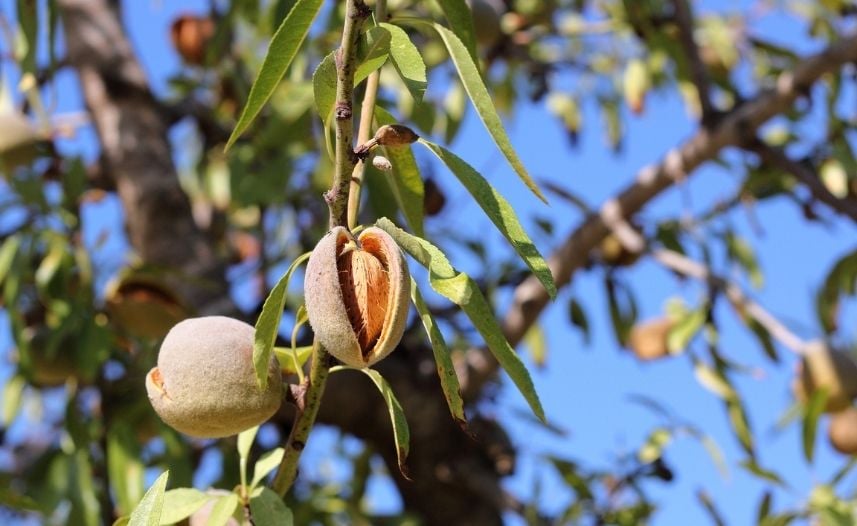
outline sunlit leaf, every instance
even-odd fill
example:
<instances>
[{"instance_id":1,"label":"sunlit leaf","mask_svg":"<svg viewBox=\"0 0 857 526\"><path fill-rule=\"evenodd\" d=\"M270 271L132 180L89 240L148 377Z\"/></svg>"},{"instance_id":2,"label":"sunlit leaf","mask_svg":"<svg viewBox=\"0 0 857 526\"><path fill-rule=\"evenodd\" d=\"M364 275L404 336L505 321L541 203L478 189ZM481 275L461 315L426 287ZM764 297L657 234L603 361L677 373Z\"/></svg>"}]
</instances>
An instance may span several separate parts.
<instances>
[{"instance_id":1,"label":"sunlit leaf","mask_svg":"<svg viewBox=\"0 0 857 526\"><path fill-rule=\"evenodd\" d=\"M386 381L380 373L371 369L361 369L373 382L379 390L383 397L387 406L393 429L399 469L403 476L408 477L408 470L405 462L409 453L410 439L409 428L402 408Z\"/></svg>"},{"instance_id":2,"label":"sunlit leaf","mask_svg":"<svg viewBox=\"0 0 857 526\"><path fill-rule=\"evenodd\" d=\"M294 355L291 348L281 347L274 347L273 351L280 364L283 373L288 374L294 374L297 372L294 364ZM308 360L312 353L312 345L296 347L294 350L297 355L298 365L302 367Z\"/></svg>"},{"instance_id":3,"label":"sunlit leaf","mask_svg":"<svg viewBox=\"0 0 857 526\"><path fill-rule=\"evenodd\" d=\"M137 503L141 500L144 493L144 464L140 459L141 451L135 434L131 428L123 422L119 421L110 428L107 433L107 465L110 483L115 497L118 512L122 515L130 514Z\"/></svg>"},{"instance_id":4,"label":"sunlit leaf","mask_svg":"<svg viewBox=\"0 0 857 526\"><path fill-rule=\"evenodd\" d=\"M254 120L273 93L298 51L322 5L322 0L297 0L289 13L284 19L272 38L266 55L262 65L252 86L246 103L240 117L227 142L227 150L249 126Z\"/></svg>"},{"instance_id":5,"label":"sunlit leaf","mask_svg":"<svg viewBox=\"0 0 857 526\"><path fill-rule=\"evenodd\" d=\"M476 40L474 22L470 9L464 0L438 0L452 32L460 38L470 57L475 64L478 60L476 50Z\"/></svg>"},{"instance_id":6,"label":"sunlit leaf","mask_svg":"<svg viewBox=\"0 0 857 526\"><path fill-rule=\"evenodd\" d=\"M169 475L169 471L165 471L156 480L143 497L143 498L132 513L128 522L129 526L159 526L164 502L165 489Z\"/></svg>"},{"instance_id":7,"label":"sunlit leaf","mask_svg":"<svg viewBox=\"0 0 857 526\"><path fill-rule=\"evenodd\" d=\"M449 350L442 335L415 282L412 278L411 283L411 298L425 329L431 344L442 389L452 416L461 427L466 426L466 421L459 383Z\"/></svg>"},{"instance_id":8,"label":"sunlit leaf","mask_svg":"<svg viewBox=\"0 0 857 526\"><path fill-rule=\"evenodd\" d=\"M215 501L207 520L206 526L225 526L234 513L239 504L238 496L234 493L230 493L220 497Z\"/></svg>"},{"instance_id":9,"label":"sunlit leaf","mask_svg":"<svg viewBox=\"0 0 857 526\"><path fill-rule=\"evenodd\" d=\"M527 348L534 364L539 367L544 367L547 361L547 344L545 335L543 329L537 324L533 324L524 335L523 342Z\"/></svg>"},{"instance_id":10,"label":"sunlit leaf","mask_svg":"<svg viewBox=\"0 0 857 526\"><path fill-rule=\"evenodd\" d=\"M384 154L391 162L393 168L392 172L386 172L385 176L391 187L396 201L412 231L418 236L423 237L424 203L424 184L410 145L400 147L384 147ZM378 126L396 124L396 120L384 107L376 106L374 114L374 118Z\"/></svg>"},{"instance_id":11,"label":"sunlit leaf","mask_svg":"<svg viewBox=\"0 0 857 526\"><path fill-rule=\"evenodd\" d=\"M297 257L271 291L265 301L261 312L255 326L255 335L253 357L254 368L256 373L257 384L263 389L267 387L269 362L279 328L285 302L289 282L294 271L305 261L309 258L310 252Z\"/></svg>"},{"instance_id":12,"label":"sunlit leaf","mask_svg":"<svg viewBox=\"0 0 857 526\"><path fill-rule=\"evenodd\" d=\"M280 463L284 455L284 448L277 448L264 454L255 464L253 478L251 484L251 488L255 488L264 478L280 465Z\"/></svg>"},{"instance_id":13,"label":"sunlit leaf","mask_svg":"<svg viewBox=\"0 0 857 526\"><path fill-rule=\"evenodd\" d=\"M237 441L237 446L236 448L240 459L248 459L252 445L258 432L259 426L254 426L238 434Z\"/></svg>"},{"instance_id":14,"label":"sunlit leaf","mask_svg":"<svg viewBox=\"0 0 857 526\"><path fill-rule=\"evenodd\" d=\"M193 488L178 488L168 491L164 494L163 509L160 520L160 524L165 525L174 524L185 519L198 510L211 498L201 491Z\"/></svg>"},{"instance_id":15,"label":"sunlit leaf","mask_svg":"<svg viewBox=\"0 0 857 526\"><path fill-rule=\"evenodd\" d=\"M504 336L501 328L494 316L491 307L478 287L468 275L455 270L441 251L426 240L413 236L397 227L386 218L382 218L375 224L392 236L399 246L430 271L430 284L436 291L461 307L484 339L489 349L527 401L536 416L545 421L545 415L529 373L521 360Z\"/></svg>"},{"instance_id":16,"label":"sunlit leaf","mask_svg":"<svg viewBox=\"0 0 857 526\"><path fill-rule=\"evenodd\" d=\"M513 169L530 190L543 202L547 202L541 191L533 180L520 160L507 135L494 103L491 95L485 85L474 60L458 36L447 28L438 24L430 24L438 33L446 46L464 87L480 118L494 141ZM409 23L419 24L423 25L428 23L415 19L405 19Z\"/></svg>"},{"instance_id":17,"label":"sunlit leaf","mask_svg":"<svg viewBox=\"0 0 857 526\"><path fill-rule=\"evenodd\" d=\"M392 24L382 23L378 25L390 32L391 38L389 45L390 59L415 101L421 101L427 87L426 66L418 49L411 41L407 33L401 28Z\"/></svg>"},{"instance_id":18,"label":"sunlit leaf","mask_svg":"<svg viewBox=\"0 0 857 526\"><path fill-rule=\"evenodd\" d=\"M662 456L664 448L672 441L672 433L669 429L663 428L657 428L651 432L643 445L637 452L637 457L640 462L646 464L653 462Z\"/></svg>"},{"instance_id":19,"label":"sunlit leaf","mask_svg":"<svg viewBox=\"0 0 857 526\"><path fill-rule=\"evenodd\" d=\"M453 173L471 194L479 205L543 285L551 298L556 298L556 288L551 271L547 264L521 225L514 210L505 198L474 169L459 157L443 147L420 138L419 143L424 145L438 157Z\"/></svg>"}]
</instances>

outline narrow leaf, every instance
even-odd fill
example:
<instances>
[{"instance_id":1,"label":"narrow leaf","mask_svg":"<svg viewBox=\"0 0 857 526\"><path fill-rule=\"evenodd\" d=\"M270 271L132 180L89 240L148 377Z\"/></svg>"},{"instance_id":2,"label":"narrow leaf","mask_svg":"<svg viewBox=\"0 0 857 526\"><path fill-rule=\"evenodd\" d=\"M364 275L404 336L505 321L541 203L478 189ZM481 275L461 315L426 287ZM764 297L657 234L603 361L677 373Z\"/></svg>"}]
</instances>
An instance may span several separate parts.
<instances>
[{"instance_id":1,"label":"narrow leaf","mask_svg":"<svg viewBox=\"0 0 857 526\"><path fill-rule=\"evenodd\" d=\"M542 369L545 365L547 360L547 344L545 335L543 329L537 324L533 324L525 334L523 339L524 343L529 351L530 356L536 366Z\"/></svg>"},{"instance_id":2,"label":"narrow leaf","mask_svg":"<svg viewBox=\"0 0 857 526\"><path fill-rule=\"evenodd\" d=\"M409 429L402 407L394 395L387 382L379 372L371 369L361 369L372 380L381 393L388 408L393 429L395 443L397 450L397 458L400 471L405 478L409 478L407 467L405 463L409 452L409 444L410 440Z\"/></svg>"},{"instance_id":3,"label":"narrow leaf","mask_svg":"<svg viewBox=\"0 0 857 526\"><path fill-rule=\"evenodd\" d=\"M252 517L252 524L260 526L274 525L279 526L293 526L293 516L291 510L288 509L282 499L273 491L266 487L260 487L255 491L250 501L250 509Z\"/></svg>"},{"instance_id":4,"label":"narrow leaf","mask_svg":"<svg viewBox=\"0 0 857 526\"><path fill-rule=\"evenodd\" d=\"M545 415L533 383L528 371L519 357L503 335L503 331L493 314L491 307L478 287L467 274L460 273L453 268L444 254L436 247L427 241L412 235L400 229L387 219L383 217L375 224L394 238L399 246L430 271L430 285L439 293L459 305L468 316L485 341L489 349L527 401L535 415L541 420L545 422Z\"/></svg>"},{"instance_id":5,"label":"narrow leaf","mask_svg":"<svg viewBox=\"0 0 857 526\"><path fill-rule=\"evenodd\" d=\"M391 36L389 47L390 57L395 68L399 74L411 95L417 102L421 101L426 90L427 85L426 66L419 51L410 39L407 33L401 27L388 23L382 23L378 25L387 30Z\"/></svg>"},{"instance_id":6,"label":"narrow leaf","mask_svg":"<svg viewBox=\"0 0 857 526\"><path fill-rule=\"evenodd\" d=\"M531 191L545 203L546 199L523 165L514 149L504 128L490 93L487 89L472 57L456 34L439 24L432 24L433 28L437 31L447 48L461 79L463 85L479 116L495 143L518 175Z\"/></svg>"},{"instance_id":7,"label":"narrow leaf","mask_svg":"<svg viewBox=\"0 0 857 526\"><path fill-rule=\"evenodd\" d=\"M464 0L438 0L451 29L453 33L459 36L471 59L475 64L478 60L476 50L476 40L474 22L470 9Z\"/></svg>"},{"instance_id":8,"label":"narrow leaf","mask_svg":"<svg viewBox=\"0 0 857 526\"><path fill-rule=\"evenodd\" d=\"M411 299L419 315L428 336L433 352L442 389L452 416L463 429L466 425L466 419L464 411L459 382L454 367L449 350L441 333L423 298L415 281L411 278Z\"/></svg>"},{"instance_id":9,"label":"narrow leaf","mask_svg":"<svg viewBox=\"0 0 857 526\"><path fill-rule=\"evenodd\" d=\"M8 428L16 417L21 407L21 402L26 385L26 381L22 375L15 375L8 379L2 390L2 409L0 412L0 427Z\"/></svg>"},{"instance_id":10,"label":"narrow leaf","mask_svg":"<svg viewBox=\"0 0 857 526\"><path fill-rule=\"evenodd\" d=\"M826 389L822 388L813 393L805 407L802 422L802 446L805 459L809 463L813 462L818 422L821 415L822 415L827 404L828 394Z\"/></svg>"},{"instance_id":11,"label":"narrow leaf","mask_svg":"<svg viewBox=\"0 0 857 526\"><path fill-rule=\"evenodd\" d=\"M174 524L187 518L202 507L209 499L210 497L204 493L194 488L178 488L166 492L164 496L163 505L163 510L160 520L160 525L169 525Z\"/></svg>"},{"instance_id":12,"label":"narrow leaf","mask_svg":"<svg viewBox=\"0 0 857 526\"><path fill-rule=\"evenodd\" d=\"M551 298L555 298L557 290L549 267L521 225L513 208L506 200L486 179L467 163L447 149L423 139L418 140L437 156L453 173L471 194L486 214L544 286Z\"/></svg>"},{"instance_id":13,"label":"narrow leaf","mask_svg":"<svg viewBox=\"0 0 857 526\"><path fill-rule=\"evenodd\" d=\"M255 426L239 433L237 440L237 449L240 459L245 460L249 457L250 451L260 426Z\"/></svg>"},{"instance_id":14,"label":"narrow leaf","mask_svg":"<svg viewBox=\"0 0 857 526\"><path fill-rule=\"evenodd\" d=\"M255 488L261 481L279 465L284 455L284 448L277 448L264 454L255 464L253 478L251 484L251 488Z\"/></svg>"},{"instance_id":15,"label":"narrow leaf","mask_svg":"<svg viewBox=\"0 0 857 526\"><path fill-rule=\"evenodd\" d=\"M355 72L355 79L365 79L370 74L384 65L390 53L391 33L385 28L376 26L371 28L361 36L360 43L358 50L358 66ZM359 82L360 81L355 81L355 85Z\"/></svg>"},{"instance_id":16,"label":"narrow leaf","mask_svg":"<svg viewBox=\"0 0 857 526\"><path fill-rule=\"evenodd\" d=\"M217 499L211 510L206 526L223 526L227 524L229 520L233 515L239 503L238 496L234 493L230 493Z\"/></svg>"},{"instance_id":17,"label":"narrow leaf","mask_svg":"<svg viewBox=\"0 0 857 526\"><path fill-rule=\"evenodd\" d=\"M384 154L390 160L393 167L392 172L386 172L385 175L392 189L394 197L408 224L413 232L420 237L424 236L423 230L424 212L424 184L412 150L410 146L384 148ZM384 107L376 106L374 116L377 126L396 124L397 120Z\"/></svg>"},{"instance_id":18,"label":"narrow leaf","mask_svg":"<svg viewBox=\"0 0 857 526\"><path fill-rule=\"evenodd\" d=\"M297 0L273 36L263 63L253 84L247 101L240 117L227 142L226 149L230 147L255 119L264 105L271 96L291 63L307 34L311 25L322 5L322 0Z\"/></svg>"},{"instance_id":19,"label":"narrow leaf","mask_svg":"<svg viewBox=\"0 0 857 526\"><path fill-rule=\"evenodd\" d=\"M164 500L165 490L170 471L166 471L158 477L158 478L144 495L142 500L131 514L128 524L130 526L159 526Z\"/></svg>"},{"instance_id":20,"label":"narrow leaf","mask_svg":"<svg viewBox=\"0 0 857 526\"><path fill-rule=\"evenodd\" d=\"M110 478L110 485L115 496L117 510L120 515L128 515L141 499L144 493L144 465L140 459L141 451L136 437L130 426L119 421L108 430L106 439L107 467Z\"/></svg>"},{"instance_id":21,"label":"narrow leaf","mask_svg":"<svg viewBox=\"0 0 857 526\"><path fill-rule=\"evenodd\" d=\"M290 266L272 290L266 300L255 326L256 331L254 343L253 360L258 385L263 391L267 386L268 366L273 348L278 332L286 297L289 282L294 271L305 261L309 258L310 253L306 253L297 258Z\"/></svg>"}]
</instances>

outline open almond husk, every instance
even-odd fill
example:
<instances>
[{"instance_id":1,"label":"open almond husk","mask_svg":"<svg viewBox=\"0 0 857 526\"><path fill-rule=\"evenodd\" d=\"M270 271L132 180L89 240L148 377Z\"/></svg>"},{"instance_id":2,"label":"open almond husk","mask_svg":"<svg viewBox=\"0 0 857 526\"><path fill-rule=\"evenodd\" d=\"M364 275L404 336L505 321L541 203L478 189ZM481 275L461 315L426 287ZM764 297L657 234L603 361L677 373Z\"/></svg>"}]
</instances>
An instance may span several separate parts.
<instances>
[{"instance_id":1,"label":"open almond husk","mask_svg":"<svg viewBox=\"0 0 857 526\"><path fill-rule=\"evenodd\" d=\"M395 241L384 231L375 227L366 228L356 239L345 227L335 227L319 241L308 261L305 280L306 308L310 324L320 344L332 355L347 365L362 368L371 366L393 351L401 339L406 324L409 304L410 276L405 258Z\"/></svg>"}]
</instances>

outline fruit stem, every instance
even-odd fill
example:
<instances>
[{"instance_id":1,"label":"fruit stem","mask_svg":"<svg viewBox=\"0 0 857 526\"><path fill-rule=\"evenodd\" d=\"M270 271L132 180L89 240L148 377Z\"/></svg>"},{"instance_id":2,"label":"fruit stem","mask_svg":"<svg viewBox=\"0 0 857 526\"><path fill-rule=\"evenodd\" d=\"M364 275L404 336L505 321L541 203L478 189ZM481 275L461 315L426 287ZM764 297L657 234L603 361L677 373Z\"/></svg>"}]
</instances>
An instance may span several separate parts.
<instances>
[{"instance_id":1,"label":"fruit stem","mask_svg":"<svg viewBox=\"0 0 857 526\"><path fill-rule=\"evenodd\" d=\"M281 462L272 484L272 488L279 496L284 497L292 485L297 475L299 459L315 421L330 370L332 360L329 354L316 340L313 344L312 362L309 376L301 385L305 388L295 404L296 414L292 429L284 447L285 451Z\"/></svg>"},{"instance_id":2,"label":"fruit stem","mask_svg":"<svg viewBox=\"0 0 857 526\"><path fill-rule=\"evenodd\" d=\"M346 0L346 15L343 28L341 45L335 56L337 75L336 102L334 112L336 134L335 145L335 171L331 187L324 196L330 211L329 224L330 228L337 226L347 226L347 210L352 171L357 160L353 150L353 92L354 76L357 65L356 51L361 27L371 13L371 11L362 0Z\"/></svg>"},{"instance_id":3,"label":"fruit stem","mask_svg":"<svg viewBox=\"0 0 857 526\"><path fill-rule=\"evenodd\" d=\"M369 141L380 79L380 69L376 69L368 76L362 102L360 120L356 144L361 145ZM350 183L347 214L348 228L351 229L355 227L357 222L357 216L359 209L361 192L366 170L367 159L359 159L354 167ZM386 0L375 0L375 24L386 21Z\"/></svg>"}]
</instances>

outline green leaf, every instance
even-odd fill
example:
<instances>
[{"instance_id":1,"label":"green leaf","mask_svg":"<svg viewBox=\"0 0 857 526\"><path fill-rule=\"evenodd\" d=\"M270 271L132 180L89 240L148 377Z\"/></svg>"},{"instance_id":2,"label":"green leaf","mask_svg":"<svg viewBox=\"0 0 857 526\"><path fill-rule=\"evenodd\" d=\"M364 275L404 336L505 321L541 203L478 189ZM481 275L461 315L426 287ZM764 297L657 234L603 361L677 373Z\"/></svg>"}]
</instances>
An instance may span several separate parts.
<instances>
[{"instance_id":1,"label":"green leaf","mask_svg":"<svg viewBox=\"0 0 857 526\"><path fill-rule=\"evenodd\" d=\"M708 313L707 308L703 307L695 310L686 312L676 323L674 327L669 331L667 339L667 348L671 354L678 354L685 350L696 335L702 328L706 321Z\"/></svg>"},{"instance_id":2,"label":"green leaf","mask_svg":"<svg viewBox=\"0 0 857 526\"><path fill-rule=\"evenodd\" d=\"M734 234L730 234L726 236L727 250L730 258L738 263L748 274L751 283L754 288L761 288L764 283L764 278L761 272L757 258L752 247L748 244L746 240Z\"/></svg>"},{"instance_id":3,"label":"green leaf","mask_svg":"<svg viewBox=\"0 0 857 526\"><path fill-rule=\"evenodd\" d=\"M420 143L427 147L433 153L447 166L471 194L486 214L544 286L550 297L554 299L557 291L551 271L547 264L521 225L513 208L500 193L495 190L491 184L472 167L460 158L443 147L420 138Z\"/></svg>"},{"instance_id":4,"label":"green leaf","mask_svg":"<svg viewBox=\"0 0 857 526\"><path fill-rule=\"evenodd\" d=\"M325 56L316 68L313 74L313 87L315 106L323 122L327 122L335 104L337 79L335 61L335 51Z\"/></svg>"},{"instance_id":5,"label":"green leaf","mask_svg":"<svg viewBox=\"0 0 857 526\"><path fill-rule=\"evenodd\" d=\"M477 64L478 58L476 51L476 36L474 25L474 21L470 9L464 0L438 0L451 29L454 34L460 38L470 57L473 62Z\"/></svg>"},{"instance_id":6,"label":"green leaf","mask_svg":"<svg viewBox=\"0 0 857 526\"><path fill-rule=\"evenodd\" d=\"M650 433L646 441L637 453L637 457L640 462L646 464L653 462L661 457L664 449L672 440L672 432L668 429L662 427L654 430Z\"/></svg>"},{"instance_id":7,"label":"green leaf","mask_svg":"<svg viewBox=\"0 0 857 526\"><path fill-rule=\"evenodd\" d=\"M164 500L165 490L170 471L166 471L159 476L143 497L143 498L132 513L128 522L129 526L159 526Z\"/></svg>"},{"instance_id":8,"label":"green leaf","mask_svg":"<svg viewBox=\"0 0 857 526\"><path fill-rule=\"evenodd\" d=\"M423 237L424 205L424 184L410 145L400 147L384 147L383 150L386 157L390 160L393 167L392 172L385 172L385 176L393 191L393 195L409 226L416 235ZM374 118L378 126L396 124L397 120L384 108L380 106L375 106Z\"/></svg>"},{"instance_id":9,"label":"green leaf","mask_svg":"<svg viewBox=\"0 0 857 526\"><path fill-rule=\"evenodd\" d=\"M284 448L277 448L264 454L256 463L254 467L254 475L251 484L251 488L255 488L266 476L279 466L284 454Z\"/></svg>"},{"instance_id":10,"label":"green leaf","mask_svg":"<svg viewBox=\"0 0 857 526\"><path fill-rule=\"evenodd\" d=\"M523 165L511 144L493 102L492 96L487 89L472 57L455 33L438 24L430 24L438 33L446 46L464 87L485 127L498 147L514 170L531 191L543 201L547 203L546 199ZM414 21L423 24L426 22Z\"/></svg>"},{"instance_id":11,"label":"green leaf","mask_svg":"<svg viewBox=\"0 0 857 526\"><path fill-rule=\"evenodd\" d=\"M23 73L36 74L36 63L38 39L38 20L37 3L32 1L22 0L17 0L16 7L20 32L20 37L26 41L24 55L16 57Z\"/></svg>"},{"instance_id":12,"label":"green leaf","mask_svg":"<svg viewBox=\"0 0 857 526\"><path fill-rule=\"evenodd\" d=\"M8 379L3 388L2 395L2 413L0 413L0 427L9 427L19 412L24 389L26 386L26 381L23 376L15 375Z\"/></svg>"},{"instance_id":13,"label":"green leaf","mask_svg":"<svg viewBox=\"0 0 857 526\"><path fill-rule=\"evenodd\" d=\"M759 478L776 484L787 489L788 486L776 472L766 469L761 466L753 459L748 459L741 462L739 465L754 475Z\"/></svg>"},{"instance_id":14,"label":"green leaf","mask_svg":"<svg viewBox=\"0 0 857 526\"><path fill-rule=\"evenodd\" d=\"M71 506L67 523L82 526L97 526L100 522L100 503L97 495L93 475L93 467L90 461L89 452L85 449L77 449L69 458L69 486L68 495ZM157 518L154 523L147 523L153 526L157 525Z\"/></svg>"},{"instance_id":15,"label":"green leaf","mask_svg":"<svg viewBox=\"0 0 857 526\"><path fill-rule=\"evenodd\" d=\"M449 351L442 334L437 326L433 317L420 292L416 282L411 278L411 299L419 315L428 336L433 352L442 389L453 418L463 429L466 425L466 421L459 383Z\"/></svg>"},{"instance_id":16,"label":"green leaf","mask_svg":"<svg viewBox=\"0 0 857 526\"><path fill-rule=\"evenodd\" d=\"M237 449L240 459L247 459L259 428L259 426L255 426L239 433L237 440Z\"/></svg>"},{"instance_id":17,"label":"green leaf","mask_svg":"<svg viewBox=\"0 0 857 526\"><path fill-rule=\"evenodd\" d=\"M572 324L580 329L583 335L585 345L589 345L591 338L589 323L584 308L577 299L572 297L569 301L569 319Z\"/></svg>"},{"instance_id":18,"label":"green leaf","mask_svg":"<svg viewBox=\"0 0 857 526\"><path fill-rule=\"evenodd\" d=\"M160 525L167 525L174 524L185 519L202 507L210 498L208 495L194 488L178 488L166 492L164 496L163 505L163 510L160 520Z\"/></svg>"},{"instance_id":19,"label":"green leaf","mask_svg":"<svg viewBox=\"0 0 857 526\"><path fill-rule=\"evenodd\" d=\"M384 65L390 53L391 33L385 28L376 26L371 28L362 35L359 44L357 54L358 66L355 72L355 79L363 80L370 74ZM360 81L355 80L355 85Z\"/></svg>"},{"instance_id":20,"label":"green leaf","mask_svg":"<svg viewBox=\"0 0 857 526\"><path fill-rule=\"evenodd\" d=\"M394 439L397 450L397 458L400 471L405 478L409 478L407 467L405 463L409 452L409 444L410 440L409 429L403 410L399 402L394 395L387 382L379 372L371 369L361 369L373 382L382 394L389 412L394 434Z\"/></svg>"},{"instance_id":21,"label":"green leaf","mask_svg":"<svg viewBox=\"0 0 857 526\"><path fill-rule=\"evenodd\" d=\"M816 390L811 396L804 408L804 412L802 422L802 446L804 457L808 463L812 463L814 454L818 422L827 404L828 394L826 388L822 388Z\"/></svg>"},{"instance_id":22,"label":"green leaf","mask_svg":"<svg viewBox=\"0 0 857 526\"><path fill-rule=\"evenodd\" d=\"M412 42L406 32L401 28L395 25L387 23L382 23L378 25L387 30L391 36L389 47L390 57L395 68L399 74L411 95L418 102L422 100L427 87L426 66L418 49Z\"/></svg>"},{"instance_id":23,"label":"green leaf","mask_svg":"<svg viewBox=\"0 0 857 526\"><path fill-rule=\"evenodd\" d=\"M250 502L250 509L252 517L252 523L256 526L293 526L293 517L292 513L286 506L282 499L273 491L266 487L260 487L254 492Z\"/></svg>"},{"instance_id":24,"label":"green leaf","mask_svg":"<svg viewBox=\"0 0 857 526\"><path fill-rule=\"evenodd\" d=\"M144 466L140 459L141 452L135 433L128 425L120 421L109 429L107 435L107 466L112 490L116 500L117 509L120 515L129 515L134 507L141 499L144 493Z\"/></svg>"},{"instance_id":25,"label":"green leaf","mask_svg":"<svg viewBox=\"0 0 857 526\"><path fill-rule=\"evenodd\" d=\"M394 238L399 246L429 270L430 284L436 291L461 307L468 316L485 341L489 349L527 401L535 415L541 420L545 422L545 415L529 373L521 360L504 336L502 329L493 314L491 307L478 287L467 274L460 273L453 268L444 254L436 247L427 241L412 235L400 229L387 219L383 217L375 224Z\"/></svg>"},{"instance_id":26,"label":"green leaf","mask_svg":"<svg viewBox=\"0 0 857 526\"><path fill-rule=\"evenodd\" d=\"M534 364L538 367L544 367L547 359L547 345L544 332L538 324L533 324L523 337L523 341L529 351L530 356Z\"/></svg>"},{"instance_id":27,"label":"green leaf","mask_svg":"<svg viewBox=\"0 0 857 526\"><path fill-rule=\"evenodd\" d=\"M251 88L249 96L241 115L227 142L226 149L230 147L255 119L264 105L271 96L291 63L307 34L312 23L319 11L323 0L297 0L273 36L263 63Z\"/></svg>"},{"instance_id":28,"label":"green leaf","mask_svg":"<svg viewBox=\"0 0 857 526\"><path fill-rule=\"evenodd\" d=\"M297 258L290 266L267 297L255 326L256 331L254 343L253 360L258 385L263 391L267 386L268 366L278 331L287 293L289 282L294 271L305 261L309 258L310 253L306 253Z\"/></svg>"},{"instance_id":29,"label":"green leaf","mask_svg":"<svg viewBox=\"0 0 857 526\"><path fill-rule=\"evenodd\" d=\"M0 247L0 284L4 281L12 266L21 243L21 237L17 235L12 235L4 241L2 247Z\"/></svg>"},{"instance_id":30,"label":"green leaf","mask_svg":"<svg viewBox=\"0 0 857 526\"><path fill-rule=\"evenodd\" d=\"M229 520L233 515L239 503L238 496L234 493L230 493L217 499L209 515L206 526L225 526Z\"/></svg>"},{"instance_id":31,"label":"green leaf","mask_svg":"<svg viewBox=\"0 0 857 526\"><path fill-rule=\"evenodd\" d=\"M281 347L274 347L273 351L280 364L282 371L286 374L295 374L296 372L294 362L293 352L291 348ZM295 351L297 355L298 365L302 367L308 360L312 353L312 345L308 346L295 347Z\"/></svg>"}]
</instances>

